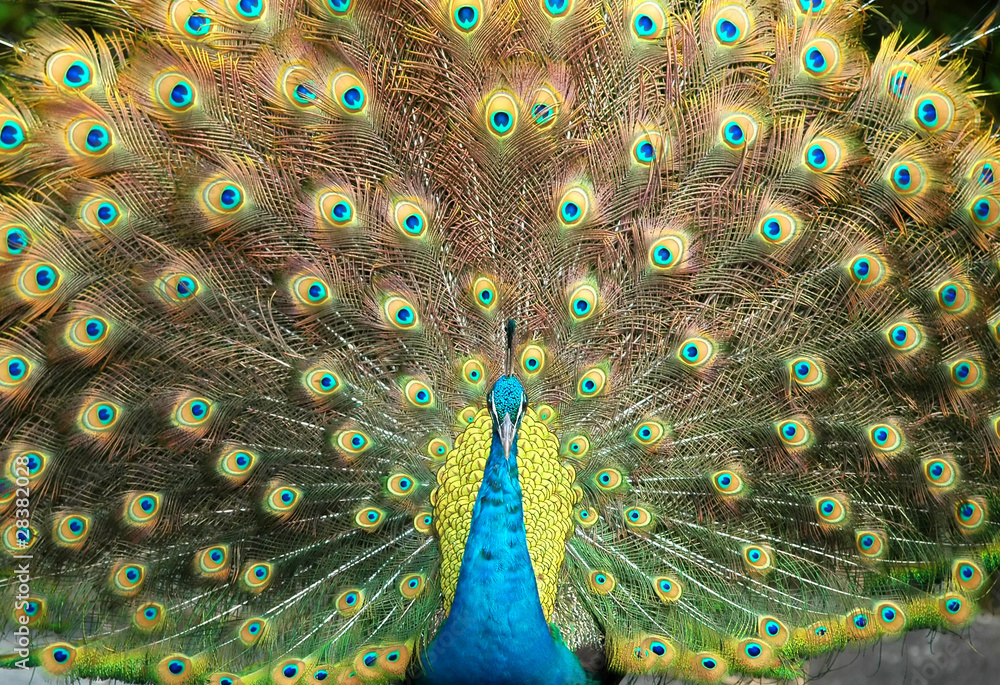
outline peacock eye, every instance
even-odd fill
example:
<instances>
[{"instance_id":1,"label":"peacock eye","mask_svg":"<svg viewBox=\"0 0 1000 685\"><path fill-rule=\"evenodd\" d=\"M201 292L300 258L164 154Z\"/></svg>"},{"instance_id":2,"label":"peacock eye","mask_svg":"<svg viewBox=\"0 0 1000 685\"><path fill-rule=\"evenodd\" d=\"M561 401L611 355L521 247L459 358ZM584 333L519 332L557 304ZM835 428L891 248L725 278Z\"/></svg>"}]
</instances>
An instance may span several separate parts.
<instances>
[{"instance_id":1,"label":"peacock eye","mask_svg":"<svg viewBox=\"0 0 1000 685\"><path fill-rule=\"evenodd\" d=\"M452 0L451 5L451 20L454 27L459 31L463 33L470 33L478 27L483 9L481 2L478 0Z\"/></svg>"},{"instance_id":2,"label":"peacock eye","mask_svg":"<svg viewBox=\"0 0 1000 685\"><path fill-rule=\"evenodd\" d=\"M353 72L344 70L336 73L332 78L330 84L330 90L333 100L338 103L344 112L351 115L364 113L368 100L365 88L361 81Z\"/></svg>"},{"instance_id":3,"label":"peacock eye","mask_svg":"<svg viewBox=\"0 0 1000 685\"><path fill-rule=\"evenodd\" d=\"M799 224L798 220L789 213L781 211L774 211L763 217L758 225L758 234L768 245L782 245L791 241L797 233Z\"/></svg>"},{"instance_id":4,"label":"peacock eye","mask_svg":"<svg viewBox=\"0 0 1000 685\"><path fill-rule=\"evenodd\" d=\"M515 99L510 93L500 91L492 95L487 102L485 108L485 116L487 127L491 134L499 138L507 137L515 128L518 120L519 112Z\"/></svg>"}]
</instances>

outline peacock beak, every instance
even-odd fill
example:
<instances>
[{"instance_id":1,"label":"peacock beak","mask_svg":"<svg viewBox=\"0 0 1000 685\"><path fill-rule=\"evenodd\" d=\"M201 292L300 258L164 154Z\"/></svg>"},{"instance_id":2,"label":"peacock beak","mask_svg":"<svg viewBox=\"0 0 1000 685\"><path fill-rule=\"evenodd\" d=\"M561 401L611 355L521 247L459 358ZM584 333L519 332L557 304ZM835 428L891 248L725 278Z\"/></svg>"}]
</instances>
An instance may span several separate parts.
<instances>
[{"instance_id":1,"label":"peacock beak","mask_svg":"<svg viewBox=\"0 0 1000 685\"><path fill-rule=\"evenodd\" d=\"M512 422L509 414L505 414L502 422L498 428L498 433L503 447L505 459L510 459L510 451L516 437L517 430L516 426Z\"/></svg>"}]
</instances>

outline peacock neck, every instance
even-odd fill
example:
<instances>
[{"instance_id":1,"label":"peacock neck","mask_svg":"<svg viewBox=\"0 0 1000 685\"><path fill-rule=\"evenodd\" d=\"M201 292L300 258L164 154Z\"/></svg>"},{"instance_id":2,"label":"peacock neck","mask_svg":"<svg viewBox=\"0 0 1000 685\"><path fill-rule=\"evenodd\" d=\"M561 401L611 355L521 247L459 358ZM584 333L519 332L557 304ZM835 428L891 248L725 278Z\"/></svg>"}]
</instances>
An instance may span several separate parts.
<instances>
[{"instance_id":1,"label":"peacock neck","mask_svg":"<svg viewBox=\"0 0 1000 685\"><path fill-rule=\"evenodd\" d=\"M494 429L490 453L474 506L470 530L465 547L454 599L448 616L424 656L425 682L435 685L470 683L497 684L515 683L557 685L583 683L586 679L577 659L562 642L553 637L542 609L527 544L520 484L518 478L516 437L507 460L499 436Z\"/></svg>"}]
</instances>

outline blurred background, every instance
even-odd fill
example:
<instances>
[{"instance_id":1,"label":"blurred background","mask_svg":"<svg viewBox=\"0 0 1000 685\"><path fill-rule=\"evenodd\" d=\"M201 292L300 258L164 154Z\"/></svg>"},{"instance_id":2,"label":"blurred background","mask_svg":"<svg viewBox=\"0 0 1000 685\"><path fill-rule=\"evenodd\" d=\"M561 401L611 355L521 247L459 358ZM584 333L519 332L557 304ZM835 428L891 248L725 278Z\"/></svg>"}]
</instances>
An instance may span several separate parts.
<instances>
[{"instance_id":1,"label":"blurred background","mask_svg":"<svg viewBox=\"0 0 1000 685\"><path fill-rule=\"evenodd\" d=\"M899 641L887 641L862 649L850 650L828 658L818 659L808 665L808 676L801 681L824 685L855 685L866 683L893 685L957 685L1000 682L1000 616L994 608L1000 604L1000 590L995 589L987 601L984 613L962 634L938 634L916 630ZM1000 0L873 0L867 10L868 16L865 26L865 38L870 50L876 50L882 37L901 27L904 37L915 39L922 37L925 43L940 36L948 36L957 54L964 54L975 80L986 93L984 100L988 111L997 119L1000 107ZM46 11L46 3L29 0L0 0L0 40L14 42L25 36ZM25 685L49 682L41 673L6 671L0 673L1 685ZM9 56L9 51L0 44L0 66ZM650 681L626 679L625 683L632 685Z\"/></svg>"}]
</instances>

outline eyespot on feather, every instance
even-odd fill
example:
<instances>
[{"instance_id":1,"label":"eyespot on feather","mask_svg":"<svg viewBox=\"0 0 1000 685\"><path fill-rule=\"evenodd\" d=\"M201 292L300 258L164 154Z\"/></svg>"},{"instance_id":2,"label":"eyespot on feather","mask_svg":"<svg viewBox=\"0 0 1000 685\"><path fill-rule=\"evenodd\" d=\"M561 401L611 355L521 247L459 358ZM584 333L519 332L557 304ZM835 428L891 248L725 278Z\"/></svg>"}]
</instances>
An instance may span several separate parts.
<instances>
[{"instance_id":1,"label":"eyespot on feather","mask_svg":"<svg viewBox=\"0 0 1000 685\"><path fill-rule=\"evenodd\" d=\"M950 97L939 91L930 91L914 99L913 120L920 129L931 134L940 132L949 129L954 121L955 113L955 105Z\"/></svg>"},{"instance_id":2,"label":"eyespot on feather","mask_svg":"<svg viewBox=\"0 0 1000 685\"><path fill-rule=\"evenodd\" d=\"M183 654L176 653L163 658L158 664L156 670L159 682L163 685L186 685L194 675L194 669L191 659Z\"/></svg>"},{"instance_id":3,"label":"eyespot on feather","mask_svg":"<svg viewBox=\"0 0 1000 685\"><path fill-rule=\"evenodd\" d=\"M176 0L169 6L168 15L172 27L179 35L190 40L203 40L209 35L213 27L213 21L208 9L203 3L189 0Z\"/></svg>"},{"instance_id":4,"label":"eyespot on feather","mask_svg":"<svg viewBox=\"0 0 1000 685\"><path fill-rule=\"evenodd\" d=\"M648 636L633 650L633 655L640 663L643 669L648 670L654 669L658 671L670 665L676 657L676 650L666 638L661 636Z\"/></svg>"},{"instance_id":5,"label":"eyespot on feather","mask_svg":"<svg viewBox=\"0 0 1000 685\"><path fill-rule=\"evenodd\" d=\"M558 218L563 228L581 225L586 219L591 209L591 200L588 191L582 186L576 185L568 188L562 195L558 203Z\"/></svg>"},{"instance_id":6,"label":"eyespot on feather","mask_svg":"<svg viewBox=\"0 0 1000 685\"><path fill-rule=\"evenodd\" d=\"M936 288L935 293L937 302L942 310L950 314L956 315L964 313L970 309L974 301L972 293L968 287L957 281L950 280L942 283Z\"/></svg>"},{"instance_id":7,"label":"eyespot on feather","mask_svg":"<svg viewBox=\"0 0 1000 685\"><path fill-rule=\"evenodd\" d=\"M803 158L804 163L809 170L819 173L833 173L839 170L842 161L843 151L842 145L832 138L821 136L816 138L806 147Z\"/></svg>"},{"instance_id":8,"label":"eyespot on feather","mask_svg":"<svg viewBox=\"0 0 1000 685\"><path fill-rule=\"evenodd\" d=\"M106 433L112 430L121 418L123 408L114 402L98 400L85 405L78 416L78 424L83 430L96 436Z\"/></svg>"},{"instance_id":9,"label":"eyespot on feather","mask_svg":"<svg viewBox=\"0 0 1000 685\"><path fill-rule=\"evenodd\" d=\"M907 60L895 63L888 71L886 82L886 94L896 98L901 98L908 94L915 75L920 67L914 62Z\"/></svg>"},{"instance_id":10,"label":"eyespot on feather","mask_svg":"<svg viewBox=\"0 0 1000 685\"><path fill-rule=\"evenodd\" d=\"M969 213L974 224L978 227L985 229L991 229L1000 224L1000 201L995 197L991 195L982 195L973 199L969 206Z\"/></svg>"},{"instance_id":11,"label":"eyespot on feather","mask_svg":"<svg viewBox=\"0 0 1000 685\"><path fill-rule=\"evenodd\" d=\"M394 205L393 214L395 224L402 234L411 238L420 238L425 236L428 226L426 215L422 208L414 200L400 200Z\"/></svg>"},{"instance_id":12,"label":"eyespot on feather","mask_svg":"<svg viewBox=\"0 0 1000 685\"><path fill-rule=\"evenodd\" d=\"M3 241L0 251L0 264L21 258L31 247L34 242L33 234L28 227L22 224L12 223L0 225L0 237Z\"/></svg>"},{"instance_id":13,"label":"eyespot on feather","mask_svg":"<svg viewBox=\"0 0 1000 685\"><path fill-rule=\"evenodd\" d=\"M188 397L176 404L172 412L172 420L175 425L182 428L200 428L207 424L216 409L216 404L210 400L202 397Z\"/></svg>"},{"instance_id":14,"label":"eyespot on feather","mask_svg":"<svg viewBox=\"0 0 1000 685\"><path fill-rule=\"evenodd\" d=\"M247 22L257 21L263 18L266 8L266 0L222 0L225 6L233 17L240 21Z\"/></svg>"},{"instance_id":15,"label":"eyespot on feather","mask_svg":"<svg viewBox=\"0 0 1000 685\"><path fill-rule=\"evenodd\" d=\"M788 627L780 620L772 616L762 616L758 619L757 628L757 633L760 638L770 644L771 646L780 648L786 643L790 635Z\"/></svg>"},{"instance_id":16,"label":"eyespot on feather","mask_svg":"<svg viewBox=\"0 0 1000 685\"><path fill-rule=\"evenodd\" d=\"M789 419L775 424L779 439L786 448L802 448L809 445L812 437L812 433L805 421L798 419Z\"/></svg>"},{"instance_id":17,"label":"eyespot on feather","mask_svg":"<svg viewBox=\"0 0 1000 685\"><path fill-rule=\"evenodd\" d=\"M745 7L735 3L724 6L716 12L711 23L713 30L713 38L720 46L729 47L735 47L746 41L751 30L751 19Z\"/></svg>"},{"instance_id":18,"label":"eyespot on feather","mask_svg":"<svg viewBox=\"0 0 1000 685\"><path fill-rule=\"evenodd\" d=\"M319 216L328 224L338 228L356 225L356 208L353 200L343 192L336 190L326 190L317 195L317 208Z\"/></svg>"},{"instance_id":19,"label":"eyespot on feather","mask_svg":"<svg viewBox=\"0 0 1000 685\"><path fill-rule=\"evenodd\" d=\"M270 563L249 561L245 564L240 575L240 581L243 588L253 594L258 594L268 588L273 581L274 571L273 567Z\"/></svg>"},{"instance_id":20,"label":"eyespot on feather","mask_svg":"<svg viewBox=\"0 0 1000 685\"><path fill-rule=\"evenodd\" d=\"M841 63L841 49L836 40L828 36L820 36L806 43L801 53L801 64L804 73L816 78L822 78L836 71Z\"/></svg>"},{"instance_id":21,"label":"eyespot on feather","mask_svg":"<svg viewBox=\"0 0 1000 685\"><path fill-rule=\"evenodd\" d=\"M61 270L53 263L41 261L31 261L24 264L17 272L15 283L18 294L27 301L37 301L56 296L61 292L64 276Z\"/></svg>"},{"instance_id":22,"label":"eyespot on feather","mask_svg":"<svg viewBox=\"0 0 1000 685\"><path fill-rule=\"evenodd\" d=\"M463 34L469 34L473 32L481 26L483 17L483 6L481 0L452 0L449 4L449 18L452 26L459 32Z\"/></svg>"},{"instance_id":23,"label":"eyespot on feather","mask_svg":"<svg viewBox=\"0 0 1000 685\"><path fill-rule=\"evenodd\" d=\"M710 479L712 486L716 492L724 497L735 497L743 494L745 489L745 484L743 479L737 472L730 470L723 470L713 473Z\"/></svg>"},{"instance_id":24,"label":"eyespot on feather","mask_svg":"<svg viewBox=\"0 0 1000 685\"><path fill-rule=\"evenodd\" d=\"M72 670L76 660L77 654L77 649L68 643L58 642L47 646L41 651L40 658L40 663L47 673L54 676L59 676L68 675Z\"/></svg>"},{"instance_id":25,"label":"eyespot on feather","mask_svg":"<svg viewBox=\"0 0 1000 685\"><path fill-rule=\"evenodd\" d=\"M913 160L902 160L890 167L887 176L887 181L891 190L901 196L910 196L918 194L925 188L928 178L927 170L919 163Z\"/></svg>"},{"instance_id":26,"label":"eyespot on feather","mask_svg":"<svg viewBox=\"0 0 1000 685\"><path fill-rule=\"evenodd\" d=\"M650 267L656 271L667 273L675 271L682 262L686 253L687 246L685 238L678 234L665 234L651 244L648 253L648 262Z\"/></svg>"},{"instance_id":27,"label":"eyespot on feather","mask_svg":"<svg viewBox=\"0 0 1000 685\"><path fill-rule=\"evenodd\" d=\"M26 478L30 484L36 482L46 474L52 460L51 456L39 449L30 449L25 451L15 451L11 453L7 461L5 470L9 481L13 482L20 478Z\"/></svg>"},{"instance_id":28,"label":"eyespot on feather","mask_svg":"<svg viewBox=\"0 0 1000 685\"><path fill-rule=\"evenodd\" d=\"M663 135L660 131L648 129L640 132L633 140L631 148L632 159L636 164L647 167L651 166L661 159L666 147L666 143Z\"/></svg>"},{"instance_id":29,"label":"eyespot on feather","mask_svg":"<svg viewBox=\"0 0 1000 685\"><path fill-rule=\"evenodd\" d=\"M589 528L598 523L599 519L599 515L596 510L589 507L579 506L574 509L574 518L577 523L585 528Z\"/></svg>"},{"instance_id":30,"label":"eyespot on feather","mask_svg":"<svg viewBox=\"0 0 1000 685\"><path fill-rule=\"evenodd\" d=\"M599 302L599 296L597 288L587 282L576 286L569 295L568 302L569 313L573 321L578 322L584 321L591 317L597 310Z\"/></svg>"},{"instance_id":31,"label":"eyespot on feather","mask_svg":"<svg viewBox=\"0 0 1000 685\"><path fill-rule=\"evenodd\" d=\"M154 101L168 111L176 113L186 112L195 106L197 93L196 89L192 81L181 73L174 71L168 71L155 76L152 86L152 92Z\"/></svg>"},{"instance_id":32,"label":"eyespot on feather","mask_svg":"<svg viewBox=\"0 0 1000 685\"><path fill-rule=\"evenodd\" d=\"M346 617L352 616L361 610L365 603L364 591L360 589L350 589L341 593L336 600L335 605L339 614Z\"/></svg>"},{"instance_id":33,"label":"eyespot on feather","mask_svg":"<svg viewBox=\"0 0 1000 685\"><path fill-rule=\"evenodd\" d=\"M988 519L988 512L985 499L977 496L973 496L957 503L954 509L954 517L962 533L967 534L972 534L981 530L984 526Z\"/></svg>"},{"instance_id":34,"label":"eyespot on feather","mask_svg":"<svg viewBox=\"0 0 1000 685\"><path fill-rule=\"evenodd\" d=\"M665 35L667 23L665 12L657 2L642 2L633 11L629 23L630 29L634 37L642 41L656 41Z\"/></svg>"},{"instance_id":35,"label":"eyespot on feather","mask_svg":"<svg viewBox=\"0 0 1000 685\"><path fill-rule=\"evenodd\" d=\"M788 362L788 370L789 376L793 383L799 387L807 389L814 389L822 385L825 380L825 375L822 364L817 358L802 356L794 358Z\"/></svg>"},{"instance_id":36,"label":"eyespot on feather","mask_svg":"<svg viewBox=\"0 0 1000 685\"><path fill-rule=\"evenodd\" d=\"M961 558L954 561L952 567L952 580L959 588L964 593L974 594L983 588L986 578L984 571L981 565L974 560Z\"/></svg>"},{"instance_id":37,"label":"eyespot on feather","mask_svg":"<svg viewBox=\"0 0 1000 685\"><path fill-rule=\"evenodd\" d=\"M624 479L622 474L619 470L612 468L604 468L595 475L593 482L600 491L608 492L615 491L624 484Z\"/></svg>"},{"instance_id":38,"label":"eyespot on feather","mask_svg":"<svg viewBox=\"0 0 1000 685\"><path fill-rule=\"evenodd\" d=\"M415 379L409 379L404 386L404 395L406 399L412 406L420 408L429 408L434 406L435 400L433 392L429 386L422 381Z\"/></svg>"},{"instance_id":39,"label":"eyespot on feather","mask_svg":"<svg viewBox=\"0 0 1000 685\"><path fill-rule=\"evenodd\" d=\"M424 590L426 583L426 579L424 575L420 573L415 573L404 577L401 581L399 587L400 594L406 599L414 599L420 595Z\"/></svg>"},{"instance_id":40,"label":"eyespot on feather","mask_svg":"<svg viewBox=\"0 0 1000 685\"><path fill-rule=\"evenodd\" d=\"M332 298L331 290L326 280L312 273L302 273L294 278L291 282L291 296L297 304L308 309L313 309L329 303Z\"/></svg>"},{"instance_id":41,"label":"eyespot on feather","mask_svg":"<svg viewBox=\"0 0 1000 685\"><path fill-rule=\"evenodd\" d=\"M386 299L383 308L384 315L388 323L399 330L408 330L413 328L418 325L419 318L415 308L407 299L401 296L391 296Z\"/></svg>"},{"instance_id":42,"label":"eyespot on feather","mask_svg":"<svg viewBox=\"0 0 1000 685\"><path fill-rule=\"evenodd\" d=\"M156 522L162 510L162 497L159 493L151 492L136 492L126 494L123 515L123 519L127 524L138 527L148 526Z\"/></svg>"},{"instance_id":43,"label":"eyespot on feather","mask_svg":"<svg viewBox=\"0 0 1000 685\"><path fill-rule=\"evenodd\" d=\"M886 455L894 454L900 451L904 445L902 433L894 426L888 423L880 423L870 427L865 431L869 446L877 452Z\"/></svg>"},{"instance_id":44,"label":"eyespot on feather","mask_svg":"<svg viewBox=\"0 0 1000 685\"><path fill-rule=\"evenodd\" d=\"M838 494L818 496L814 500L815 510L820 524L827 526L838 526L846 522L849 514L848 502L846 496Z\"/></svg>"},{"instance_id":45,"label":"eyespot on feather","mask_svg":"<svg viewBox=\"0 0 1000 685\"><path fill-rule=\"evenodd\" d=\"M375 531L382 525L386 517L386 512L374 506L371 506L360 509L355 515L354 520L357 526L366 531Z\"/></svg>"},{"instance_id":46,"label":"eyespot on feather","mask_svg":"<svg viewBox=\"0 0 1000 685\"><path fill-rule=\"evenodd\" d=\"M291 515L301 502L302 496L302 491L295 487L278 483L267 494L265 498L265 510L270 513L280 517L286 517Z\"/></svg>"},{"instance_id":47,"label":"eyespot on feather","mask_svg":"<svg viewBox=\"0 0 1000 685\"><path fill-rule=\"evenodd\" d=\"M680 581L670 576L662 576L654 579L653 584L654 590L661 602L668 604L676 602L680 599L683 593L683 587Z\"/></svg>"},{"instance_id":48,"label":"eyespot on feather","mask_svg":"<svg viewBox=\"0 0 1000 685\"><path fill-rule=\"evenodd\" d=\"M490 96L484 108L485 120L487 129L494 137L503 138L514 131L518 122L519 112L517 104L513 95L503 91L499 91Z\"/></svg>"},{"instance_id":49,"label":"eyespot on feather","mask_svg":"<svg viewBox=\"0 0 1000 685\"><path fill-rule=\"evenodd\" d=\"M67 514L56 519L53 526L53 534L54 542L65 549L77 550L83 547L89 535L91 524L91 518L82 514Z\"/></svg>"},{"instance_id":50,"label":"eyespot on feather","mask_svg":"<svg viewBox=\"0 0 1000 685\"><path fill-rule=\"evenodd\" d=\"M925 459L921 462L922 472L927 483L930 487L935 489L946 490L952 487L958 481L958 468L953 459L945 457L936 457L934 458Z\"/></svg>"},{"instance_id":51,"label":"eyespot on feather","mask_svg":"<svg viewBox=\"0 0 1000 685\"><path fill-rule=\"evenodd\" d=\"M478 308L486 312L493 312L498 301L498 290L495 281L491 278L487 276L479 276L474 282L472 286L472 293L473 299Z\"/></svg>"},{"instance_id":52,"label":"eyespot on feather","mask_svg":"<svg viewBox=\"0 0 1000 685\"><path fill-rule=\"evenodd\" d=\"M348 70L342 70L333 75L330 84L330 91L334 101L338 103L343 111L348 114L359 114L364 113L368 100L366 89L358 77L352 72Z\"/></svg>"},{"instance_id":53,"label":"eyespot on feather","mask_svg":"<svg viewBox=\"0 0 1000 685\"><path fill-rule=\"evenodd\" d=\"M0 392L11 391L24 384L32 377L35 370L35 364L25 355L15 353L0 357Z\"/></svg>"},{"instance_id":54,"label":"eyespot on feather","mask_svg":"<svg viewBox=\"0 0 1000 685\"><path fill-rule=\"evenodd\" d=\"M628 507L624 512L623 519L625 524L629 529L640 532L648 531L655 526L655 518L651 512L644 507L638 506Z\"/></svg>"},{"instance_id":55,"label":"eyespot on feather","mask_svg":"<svg viewBox=\"0 0 1000 685\"><path fill-rule=\"evenodd\" d=\"M723 119L720 129L720 139L723 145L729 149L738 151L750 146L755 142L759 133L760 123L752 116L745 113L735 113Z\"/></svg>"},{"instance_id":56,"label":"eyespot on feather","mask_svg":"<svg viewBox=\"0 0 1000 685\"><path fill-rule=\"evenodd\" d=\"M650 419L639 424L633 432L633 437L641 444L648 447L653 447L659 443L665 435L666 431L664 425L659 421Z\"/></svg>"},{"instance_id":57,"label":"eyespot on feather","mask_svg":"<svg viewBox=\"0 0 1000 685\"><path fill-rule=\"evenodd\" d=\"M595 570L590 573L588 577L588 587L594 594L603 595L609 594L614 590L616 583L614 576L607 571L599 570Z\"/></svg>"},{"instance_id":58,"label":"eyespot on feather","mask_svg":"<svg viewBox=\"0 0 1000 685\"><path fill-rule=\"evenodd\" d=\"M427 510L419 513L413 518L413 524L416 531L422 534L428 535L433 532L433 514Z\"/></svg>"},{"instance_id":59,"label":"eyespot on feather","mask_svg":"<svg viewBox=\"0 0 1000 685\"><path fill-rule=\"evenodd\" d=\"M896 603L889 601L883 601L876 604L874 611L876 622L883 632L892 634L901 632L906 628L906 615L902 608Z\"/></svg>"},{"instance_id":60,"label":"eyespot on feather","mask_svg":"<svg viewBox=\"0 0 1000 685\"><path fill-rule=\"evenodd\" d=\"M223 451L217 462L217 470L220 475L234 485L238 485L244 482L250 475L257 463L258 456L253 452L239 447Z\"/></svg>"},{"instance_id":61,"label":"eyespot on feather","mask_svg":"<svg viewBox=\"0 0 1000 685\"><path fill-rule=\"evenodd\" d=\"M20 116L12 112L0 110L0 157L12 156L22 151L28 141L28 130L24 121Z\"/></svg>"},{"instance_id":62,"label":"eyespot on feather","mask_svg":"<svg viewBox=\"0 0 1000 685\"><path fill-rule=\"evenodd\" d=\"M22 597L16 601L13 615L18 624L37 627L45 622L47 614L47 605L44 599L34 596Z\"/></svg>"},{"instance_id":63,"label":"eyespot on feather","mask_svg":"<svg viewBox=\"0 0 1000 685\"><path fill-rule=\"evenodd\" d=\"M202 202L210 214L223 215L229 215L239 211L244 206L246 197L242 186L231 179L219 178L206 183L201 192Z\"/></svg>"},{"instance_id":64,"label":"eyespot on feather","mask_svg":"<svg viewBox=\"0 0 1000 685\"><path fill-rule=\"evenodd\" d=\"M558 116L560 104L560 99L555 90L547 86L540 86L534 90L530 99L531 103L530 111L532 122L539 128L544 130L552 126L555 122ZM565 4L569 4L570 0L562 0Z\"/></svg>"},{"instance_id":65,"label":"eyespot on feather","mask_svg":"<svg viewBox=\"0 0 1000 685\"><path fill-rule=\"evenodd\" d=\"M66 129L65 136L67 145L71 151L81 156L93 158L100 157L111 151L114 143L114 135L112 130L107 124L93 117L81 117L70 122Z\"/></svg>"},{"instance_id":66,"label":"eyespot on feather","mask_svg":"<svg viewBox=\"0 0 1000 685\"><path fill-rule=\"evenodd\" d=\"M602 369L598 367L586 371L580 378L577 383L577 393L579 397L584 398L596 397L602 393L605 388L608 379L606 372Z\"/></svg>"},{"instance_id":67,"label":"eyespot on feather","mask_svg":"<svg viewBox=\"0 0 1000 685\"><path fill-rule=\"evenodd\" d=\"M305 371L302 376L302 384L306 391L317 399L325 399L342 388L342 382L338 374L331 369L324 367L314 367Z\"/></svg>"},{"instance_id":68,"label":"eyespot on feather","mask_svg":"<svg viewBox=\"0 0 1000 685\"><path fill-rule=\"evenodd\" d=\"M881 283L887 271L885 264L878 256L868 253L862 253L852 258L847 266L848 273L853 282L862 288L872 287Z\"/></svg>"},{"instance_id":69,"label":"eyespot on feather","mask_svg":"<svg viewBox=\"0 0 1000 685\"><path fill-rule=\"evenodd\" d=\"M162 626L165 619L165 609L163 605L153 602L149 602L139 606L136 610L133 616L133 623L140 631L147 632L151 632Z\"/></svg>"},{"instance_id":70,"label":"eyespot on feather","mask_svg":"<svg viewBox=\"0 0 1000 685\"><path fill-rule=\"evenodd\" d=\"M542 10L547 18L551 20L558 20L566 17L574 10L575 0L539 0Z\"/></svg>"},{"instance_id":71,"label":"eyespot on feather","mask_svg":"<svg viewBox=\"0 0 1000 685\"><path fill-rule=\"evenodd\" d=\"M765 573L771 570L773 560L770 551L764 547L757 545L750 545L743 548L742 553L742 557L749 571L757 573Z\"/></svg>"},{"instance_id":72,"label":"eyespot on feather","mask_svg":"<svg viewBox=\"0 0 1000 685\"><path fill-rule=\"evenodd\" d=\"M230 547L225 544L217 544L201 550L195 555L195 572L204 579L211 580L221 580L228 577L230 568Z\"/></svg>"},{"instance_id":73,"label":"eyespot on feather","mask_svg":"<svg viewBox=\"0 0 1000 685\"><path fill-rule=\"evenodd\" d=\"M520 357L521 367L527 376L533 376L539 373L545 368L546 358L545 349L541 346L536 344L532 344L525 347L522 351Z\"/></svg>"},{"instance_id":74,"label":"eyespot on feather","mask_svg":"<svg viewBox=\"0 0 1000 685\"><path fill-rule=\"evenodd\" d=\"M407 497L415 493L418 488L418 483L415 478L407 473L397 473L390 476L387 481L386 487L390 495L397 497Z\"/></svg>"},{"instance_id":75,"label":"eyespot on feather","mask_svg":"<svg viewBox=\"0 0 1000 685\"><path fill-rule=\"evenodd\" d=\"M677 354L677 358L686 366L693 369L698 369L706 366L714 359L716 350L714 343L705 337L699 336L694 336L681 342Z\"/></svg>"},{"instance_id":76,"label":"eyespot on feather","mask_svg":"<svg viewBox=\"0 0 1000 685\"><path fill-rule=\"evenodd\" d=\"M953 627L958 627L964 625L972 618L973 612L973 603L962 595L954 592L943 594L938 600L938 607L939 613L946 623Z\"/></svg>"},{"instance_id":77,"label":"eyespot on feather","mask_svg":"<svg viewBox=\"0 0 1000 685\"><path fill-rule=\"evenodd\" d=\"M251 646L258 643L266 633L269 623L266 619L258 617L253 617L245 621L241 626L238 632L240 641L246 646Z\"/></svg>"},{"instance_id":78,"label":"eyespot on feather","mask_svg":"<svg viewBox=\"0 0 1000 685\"><path fill-rule=\"evenodd\" d=\"M856 531L855 540L857 549L863 559L868 560L878 560L885 556L887 549L887 542L884 534L879 531L866 530Z\"/></svg>"},{"instance_id":79,"label":"eyespot on feather","mask_svg":"<svg viewBox=\"0 0 1000 685\"><path fill-rule=\"evenodd\" d=\"M974 360L966 358L961 358L950 363L948 368L950 380L954 385L962 390L972 390L977 388L982 384L985 379L985 372L981 364Z\"/></svg>"},{"instance_id":80,"label":"eyespot on feather","mask_svg":"<svg viewBox=\"0 0 1000 685\"><path fill-rule=\"evenodd\" d=\"M901 321L891 325L886 329L885 334L891 349L897 352L908 353L916 350L921 344L923 337L919 328L913 324L905 321Z\"/></svg>"},{"instance_id":81,"label":"eyespot on feather","mask_svg":"<svg viewBox=\"0 0 1000 685\"><path fill-rule=\"evenodd\" d=\"M315 73L311 67L302 63L294 62L283 67L278 80L278 89L289 105L296 109L304 110L313 106L318 96L319 86Z\"/></svg>"},{"instance_id":82,"label":"eyespot on feather","mask_svg":"<svg viewBox=\"0 0 1000 685\"><path fill-rule=\"evenodd\" d=\"M157 281L157 289L162 298L168 303L177 304L185 304L194 300L202 293L203 287L201 281L192 274L180 272L164 274Z\"/></svg>"},{"instance_id":83,"label":"eyespot on feather","mask_svg":"<svg viewBox=\"0 0 1000 685\"><path fill-rule=\"evenodd\" d=\"M115 199L104 197L92 197L81 204L78 214L80 221L87 227L96 231L102 231L114 228L126 218L125 210Z\"/></svg>"},{"instance_id":84,"label":"eyespot on feather","mask_svg":"<svg viewBox=\"0 0 1000 685\"><path fill-rule=\"evenodd\" d=\"M111 588L115 593L126 597L130 597L138 593L145 580L147 572L146 567L142 564L126 562L119 562L113 567L110 580L111 584Z\"/></svg>"},{"instance_id":85,"label":"eyespot on feather","mask_svg":"<svg viewBox=\"0 0 1000 685\"><path fill-rule=\"evenodd\" d=\"M45 75L47 80L61 90L78 92L86 89L93 85L96 72L94 63L86 56L74 50L61 50L50 55L45 64Z\"/></svg>"}]
</instances>

